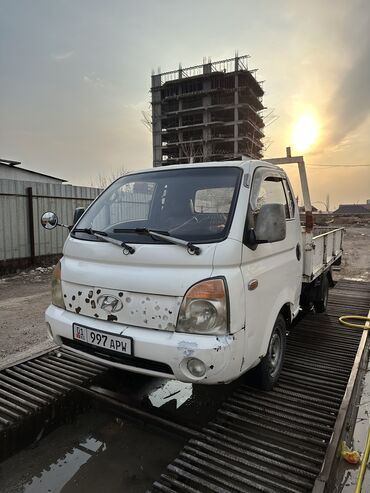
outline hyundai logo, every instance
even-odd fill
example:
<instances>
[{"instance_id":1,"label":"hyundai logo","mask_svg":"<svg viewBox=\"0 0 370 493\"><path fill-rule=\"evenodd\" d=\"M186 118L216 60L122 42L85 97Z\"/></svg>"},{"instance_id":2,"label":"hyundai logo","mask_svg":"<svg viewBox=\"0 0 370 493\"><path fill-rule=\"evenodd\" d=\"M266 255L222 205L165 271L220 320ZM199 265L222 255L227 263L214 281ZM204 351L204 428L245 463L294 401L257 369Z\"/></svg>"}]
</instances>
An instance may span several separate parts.
<instances>
[{"instance_id":1,"label":"hyundai logo","mask_svg":"<svg viewBox=\"0 0 370 493\"><path fill-rule=\"evenodd\" d=\"M119 311L123 309L123 304L120 299L112 295L102 295L98 297L97 302L98 306L102 309L109 313L114 313Z\"/></svg>"}]
</instances>

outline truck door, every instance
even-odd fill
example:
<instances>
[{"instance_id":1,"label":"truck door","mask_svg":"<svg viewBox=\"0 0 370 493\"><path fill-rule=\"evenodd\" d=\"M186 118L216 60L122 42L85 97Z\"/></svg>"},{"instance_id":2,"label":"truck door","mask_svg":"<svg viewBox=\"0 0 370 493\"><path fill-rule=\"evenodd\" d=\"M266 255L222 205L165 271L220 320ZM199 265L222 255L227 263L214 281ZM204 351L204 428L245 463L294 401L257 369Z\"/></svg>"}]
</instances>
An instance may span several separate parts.
<instances>
[{"instance_id":1,"label":"truck door","mask_svg":"<svg viewBox=\"0 0 370 493\"><path fill-rule=\"evenodd\" d=\"M253 177L245 228L242 256L242 271L245 287L246 309L246 332L247 336L246 353L246 366L250 366L256 363L266 352L274 323L279 312L284 304L289 303L292 313L298 310L301 287L303 262L302 257L302 240L299 215L290 187L285 175L282 171L263 168L257 168ZM254 227L257 215L262 205L271 203L284 204L286 220L286 239L272 243L248 244L248 230Z\"/></svg>"}]
</instances>

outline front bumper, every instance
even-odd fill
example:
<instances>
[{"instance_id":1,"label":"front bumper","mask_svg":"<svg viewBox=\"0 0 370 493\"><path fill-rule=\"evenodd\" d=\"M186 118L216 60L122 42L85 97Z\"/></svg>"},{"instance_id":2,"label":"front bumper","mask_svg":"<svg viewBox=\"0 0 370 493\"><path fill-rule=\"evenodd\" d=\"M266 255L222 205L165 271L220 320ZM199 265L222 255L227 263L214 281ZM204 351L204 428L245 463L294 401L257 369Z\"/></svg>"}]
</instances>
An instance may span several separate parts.
<instances>
[{"instance_id":1,"label":"front bumper","mask_svg":"<svg viewBox=\"0 0 370 493\"><path fill-rule=\"evenodd\" d=\"M241 374L244 353L245 337L245 331L241 330L235 334L222 336L216 336L189 334L134 327L95 319L66 311L50 304L46 312L46 322L49 324L51 335L58 344L66 344L74 351L83 353L90 358L118 368L144 374L176 379L185 382L211 384L226 383L235 379ZM134 341L134 353L132 357L125 356L122 362L117 362L118 358L111 360L104 357L94 355L92 346L86 347L87 353L83 347L69 346L73 343L72 328L74 322L94 329L131 337ZM187 368L187 362L188 358L197 358L205 363L206 369L205 376L198 378L192 375ZM144 361L158 363L169 370L162 370L160 365L141 367L135 363Z\"/></svg>"}]
</instances>

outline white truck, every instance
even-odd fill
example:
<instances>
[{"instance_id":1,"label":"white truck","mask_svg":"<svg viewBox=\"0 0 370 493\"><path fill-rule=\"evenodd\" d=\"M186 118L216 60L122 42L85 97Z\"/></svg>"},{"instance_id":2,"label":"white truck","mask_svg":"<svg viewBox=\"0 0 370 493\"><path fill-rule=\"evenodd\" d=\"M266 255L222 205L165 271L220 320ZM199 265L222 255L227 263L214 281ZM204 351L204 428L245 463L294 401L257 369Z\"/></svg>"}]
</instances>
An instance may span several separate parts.
<instances>
[{"instance_id":1,"label":"white truck","mask_svg":"<svg viewBox=\"0 0 370 493\"><path fill-rule=\"evenodd\" d=\"M54 270L52 285L52 303L46 311L47 332L57 343L97 361L129 371L175 379L185 382L209 384L228 383L253 368L262 388L271 389L278 379L284 359L287 331L302 307L325 311L332 264L341 262L343 230L339 229L313 237L312 213L303 158L282 158L274 163L254 160L207 163L164 167L126 174L110 185L86 210L76 209L74 222L64 246L63 257ZM298 162L305 204L306 224L301 228L299 209L286 173L275 164ZM40 221L48 230L58 225L56 213L46 212Z\"/></svg>"}]
</instances>

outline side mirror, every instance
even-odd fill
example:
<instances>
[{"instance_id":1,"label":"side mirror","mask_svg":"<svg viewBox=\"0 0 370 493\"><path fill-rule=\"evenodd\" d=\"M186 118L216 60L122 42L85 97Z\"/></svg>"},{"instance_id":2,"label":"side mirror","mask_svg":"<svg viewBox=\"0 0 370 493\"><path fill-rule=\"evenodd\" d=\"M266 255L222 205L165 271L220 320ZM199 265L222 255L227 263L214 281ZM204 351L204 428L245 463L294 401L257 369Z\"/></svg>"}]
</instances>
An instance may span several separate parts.
<instances>
[{"instance_id":1,"label":"side mirror","mask_svg":"<svg viewBox=\"0 0 370 493\"><path fill-rule=\"evenodd\" d=\"M85 212L85 208L79 207L77 207L74 212L73 220L73 224L74 226L83 214Z\"/></svg>"},{"instance_id":2,"label":"side mirror","mask_svg":"<svg viewBox=\"0 0 370 493\"><path fill-rule=\"evenodd\" d=\"M57 215L53 212L48 212L44 213L41 218L41 225L46 229L50 230L55 228L58 224L58 219Z\"/></svg>"},{"instance_id":3,"label":"side mirror","mask_svg":"<svg viewBox=\"0 0 370 493\"><path fill-rule=\"evenodd\" d=\"M260 209L257 216L254 232L257 244L262 243L271 243L284 240L286 236L286 220L285 209L282 204L263 204Z\"/></svg>"}]
</instances>

